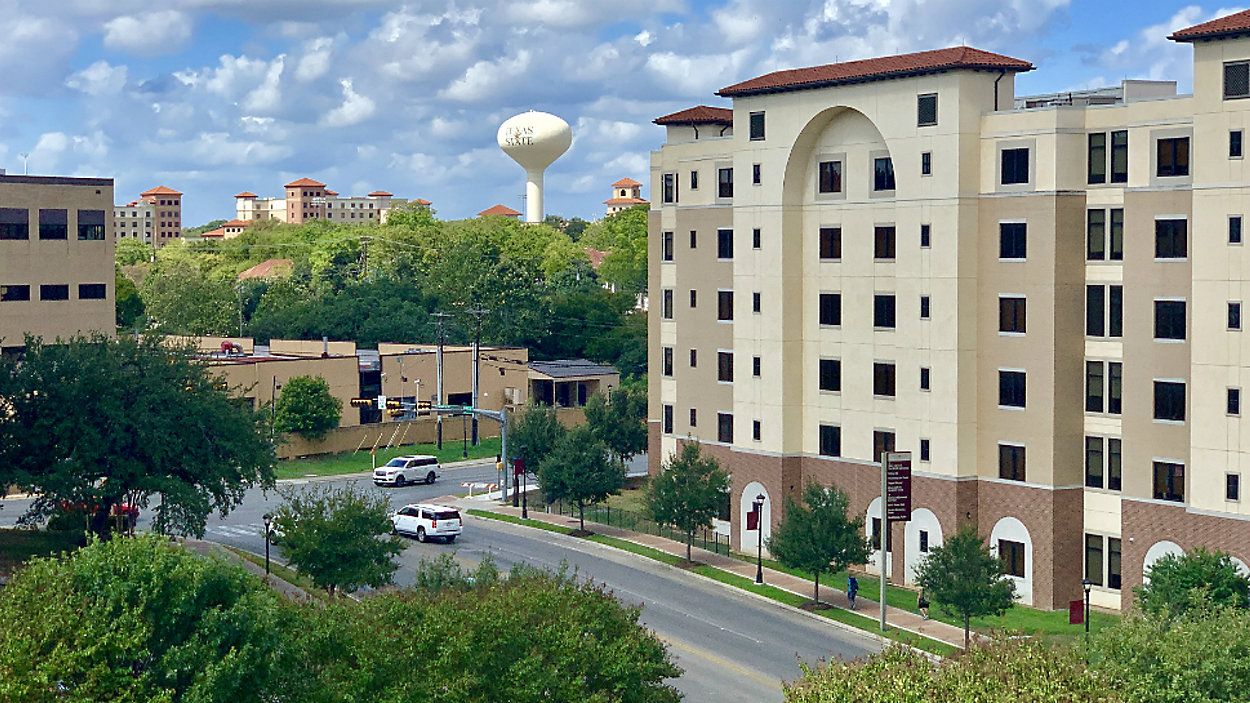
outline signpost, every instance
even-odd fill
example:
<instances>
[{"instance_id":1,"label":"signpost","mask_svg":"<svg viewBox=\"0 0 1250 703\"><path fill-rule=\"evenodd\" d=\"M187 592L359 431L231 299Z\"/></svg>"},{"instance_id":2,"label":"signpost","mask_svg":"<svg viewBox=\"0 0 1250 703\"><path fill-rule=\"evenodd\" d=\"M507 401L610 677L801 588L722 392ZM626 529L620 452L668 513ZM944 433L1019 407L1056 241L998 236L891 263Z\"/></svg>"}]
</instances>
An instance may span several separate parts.
<instances>
[{"instance_id":1,"label":"signpost","mask_svg":"<svg viewBox=\"0 0 1250 703\"><path fill-rule=\"evenodd\" d=\"M911 511L911 452L883 452L881 456L882 467L881 474L881 530L877 537L881 556L879 564L880 595L879 600L881 630L886 631L886 594L889 575L887 564L890 554L890 522L908 522Z\"/></svg>"}]
</instances>

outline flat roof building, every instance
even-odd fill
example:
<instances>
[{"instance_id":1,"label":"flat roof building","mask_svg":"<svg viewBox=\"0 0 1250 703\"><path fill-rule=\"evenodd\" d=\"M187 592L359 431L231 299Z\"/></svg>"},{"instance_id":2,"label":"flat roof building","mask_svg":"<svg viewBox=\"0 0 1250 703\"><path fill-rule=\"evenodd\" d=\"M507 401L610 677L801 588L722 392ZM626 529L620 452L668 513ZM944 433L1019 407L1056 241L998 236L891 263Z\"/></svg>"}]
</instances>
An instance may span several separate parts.
<instances>
[{"instance_id":1,"label":"flat roof building","mask_svg":"<svg viewBox=\"0 0 1250 703\"><path fill-rule=\"evenodd\" d=\"M271 220L291 224L320 220L348 224L385 223L387 215L391 209L409 202L383 190L375 190L363 196L343 196L327 187L324 183L308 178L301 178L284 185L284 196L263 198L250 191L243 191L234 196L236 209L235 220L247 223L263 220ZM428 207L431 202L417 199L417 205ZM224 238L231 238L229 232L223 232Z\"/></svg>"},{"instance_id":2,"label":"flat roof building","mask_svg":"<svg viewBox=\"0 0 1250 703\"><path fill-rule=\"evenodd\" d=\"M182 193L166 186L159 186L141 193L139 199L123 205L114 205L113 212L115 237L138 239L159 248L182 237Z\"/></svg>"}]
</instances>

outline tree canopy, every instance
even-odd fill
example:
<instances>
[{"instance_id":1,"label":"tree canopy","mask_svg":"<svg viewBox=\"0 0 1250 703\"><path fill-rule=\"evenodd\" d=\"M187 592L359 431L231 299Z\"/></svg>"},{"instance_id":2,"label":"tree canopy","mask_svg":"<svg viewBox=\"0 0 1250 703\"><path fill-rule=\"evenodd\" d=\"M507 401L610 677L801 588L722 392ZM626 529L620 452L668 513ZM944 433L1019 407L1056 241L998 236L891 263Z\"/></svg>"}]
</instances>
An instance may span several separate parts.
<instances>
[{"instance_id":1,"label":"tree canopy","mask_svg":"<svg viewBox=\"0 0 1250 703\"><path fill-rule=\"evenodd\" d=\"M647 402L645 389L623 385L611 390L609 394L597 393L591 396L585 408L587 423L596 438L615 455L622 465L641 452L646 451L648 439L646 422Z\"/></svg>"},{"instance_id":2,"label":"tree canopy","mask_svg":"<svg viewBox=\"0 0 1250 703\"><path fill-rule=\"evenodd\" d=\"M606 447L587 425L581 425L568 431L538 466L537 474L543 495L548 503L563 500L571 502L578 508L580 527L584 532L584 506L601 502L619 490L624 483L625 473L621 465L609 460Z\"/></svg>"},{"instance_id":3,"label":"tree canopy","mask_svg":"<svg viewBox=\"0 0 1250 703\"><path fill-rule=\"evenodd\" d=\"M990 552L989 548L971 524L963 526L941 546L933 547L917 568L915 581L941 609L962 616L966 648L970 638L970 619L977 616L1000 615L1013 605L1015 594L1015 583L1005 576L1002 561Z\"/></svg>"},{"instance_id":4,"label":"tree canopy","mask_svg":"<svg viewBox=\"0 0 1250 703\"><path fill-rule=\"evenodd\" d=\"M703 456L699 443L689 442L682 446L680 453L671 457L666 461L660 474L651 479L646 498L646 506L653 519L659 524L672 525L686 536L686 559L690 562L694 532L701 528L710 529L728 495L730 484L729 476L714 458Z\"/></svg>"},{"instance_id":5,"label":"tree canopy","mask_svg":"<svg viewBox=\"0 0 1250 703\"><path fill-rule=\"evenodd\" d=\"M1182 555L1168 554L1154 562L1149 571L1149 582L1135 589L1140 609L1153 614L1180 614L1191 608L1212 605L1245 609L1250 607L1250 580L1238 568L1227 553L1197 548Z\"/></svg>"},{"instance_id":6,"label":"tree canopy","mask_svg":"<svg viewBox=\"0 0 1250 703\"><path fill-rule=\"evenodd\" d=\"M322 439L331 430L337 427L341 418L342 402L332 394L326 380L319 376L297 376L287 380L283 385L274 410L275 431L282 433L293 433L307 439L316 440Z\"/></svg>"},{"instance_id":7,"label":"tree canopy","mask_svg":"<svg viewBox=\"0 0 1250 703\"><path fill-rule=\"evenodd\" d=\"M848 517L849 498L836 488L810 483L804 488L801 504L786 496L784 517L768 541L769 552L784 566L812 573L814 577L814 602L820 603L819 590L821 574L838 572L852 565L866 563L871 553L863 533L863 519Z\"/></svg>"},{"instance_id":8,"label":"tree canopy","mask_svg":"<svg viewBox=\"0 0 1250 703\"><path fill-rule=\"evenodd\" d=\"M509 424L509 449L512 457L524 460L527 471L535 471L539 465L554 449L567 432L558 419L556 409L547 406L531 405L515 415Z\"/></svg>"}]
</instances>

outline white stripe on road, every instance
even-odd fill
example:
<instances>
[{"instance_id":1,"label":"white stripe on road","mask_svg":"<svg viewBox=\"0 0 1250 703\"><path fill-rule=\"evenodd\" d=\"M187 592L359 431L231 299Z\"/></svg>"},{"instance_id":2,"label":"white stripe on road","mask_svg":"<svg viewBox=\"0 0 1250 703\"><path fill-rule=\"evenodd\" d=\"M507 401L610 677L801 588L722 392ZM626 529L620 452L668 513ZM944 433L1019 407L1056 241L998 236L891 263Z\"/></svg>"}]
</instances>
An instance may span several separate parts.
<instances>
[{"instance_id":1,"label":"white stripe on road","mask_svg":"<svg viewBox=\"0 0 1250 703\"><path fill-rule=\"evenodd\" d=\"M207 532L232 536L256 536L258 537L263 535L263 527L258 524L250 524L246 525L219 525L206 528Z\"/></svg>"}]
</instances>

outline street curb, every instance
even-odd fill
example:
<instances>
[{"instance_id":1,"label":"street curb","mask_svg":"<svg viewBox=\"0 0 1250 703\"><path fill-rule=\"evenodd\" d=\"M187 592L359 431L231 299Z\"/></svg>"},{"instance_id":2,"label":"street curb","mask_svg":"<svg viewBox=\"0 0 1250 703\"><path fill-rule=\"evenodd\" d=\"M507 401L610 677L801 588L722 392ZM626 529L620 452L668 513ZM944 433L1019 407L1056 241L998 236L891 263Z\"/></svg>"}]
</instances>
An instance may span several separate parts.
<instances>
[{"instance_id":1,"label":"street curb","mask_svg":"<svg viewBox=\"0 0 1250 703\"><path fill-rule=\"evenodd\" d=\"M943 657L903 642L896 641L877 633L857 628L851 625L804 610L742 588L654 559L622 549L588 539L572 537L561 533L503 520L494 520L519 527L557 534L619 553L626 554L665 567L674 572L689 575L727 589L782 608L822 623L861 636L866 636L884 646L897 645L929 658L934 661L941 661ZM949 645L949 643L927 636L904 627L891 625L896 629L943 644ZM653 549L653 547L617 537L613 537L636 545ZM765 585L790 593L794 592L784 588L765 583ZM469 517L480 520L490 520L469 514ZM717 569L736 576L740 575L712 566ZM501 513L494 514L505 515Z\"/></svg>"}]
</instances>

